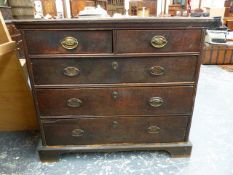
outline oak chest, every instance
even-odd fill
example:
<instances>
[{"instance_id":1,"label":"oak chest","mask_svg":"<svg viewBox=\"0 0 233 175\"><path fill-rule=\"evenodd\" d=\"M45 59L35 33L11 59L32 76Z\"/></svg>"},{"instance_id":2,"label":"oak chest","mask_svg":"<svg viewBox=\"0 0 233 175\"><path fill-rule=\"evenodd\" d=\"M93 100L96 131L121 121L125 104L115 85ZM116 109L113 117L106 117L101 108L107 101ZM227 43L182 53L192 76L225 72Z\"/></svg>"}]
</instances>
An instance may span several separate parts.
<instances>
[{"instance_id":1,"label":"oak chest","mask_svg":"<svg viewBox=\"0 0 233 175\"><path fill-rule=\"evenodd\" d=\"M56 160L60 154L68 152L145 150L165 150L173 156L190 156L192 146L188 140L197 85L204 32L205 28L218 25L219 21L209 18L139 18L137 19L59 20L43 21L14 21L22 34L35 104L40 125L42 142L38 149L41 160Z\"/></svg>"}]
</instances>

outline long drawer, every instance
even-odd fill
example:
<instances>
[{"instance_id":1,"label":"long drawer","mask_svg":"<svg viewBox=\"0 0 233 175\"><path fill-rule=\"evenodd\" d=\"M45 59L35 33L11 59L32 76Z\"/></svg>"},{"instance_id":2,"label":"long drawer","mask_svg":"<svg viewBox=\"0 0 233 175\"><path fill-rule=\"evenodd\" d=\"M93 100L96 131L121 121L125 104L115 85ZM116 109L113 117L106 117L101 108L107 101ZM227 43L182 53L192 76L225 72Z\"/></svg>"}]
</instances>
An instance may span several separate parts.
<instances>
[{"instance_id":1,"label":"long drawer","mask_svg":"<svg viewBox=\"0 0 233 175\"><path fill-rule=\"evenodd\" d=\"M25 37L28 48L29 54L88 54L107 53L111 53L113 49L112 48L112 30L100 31L94 31L66 30L30 30L25 32Z\"/></svg>"},{"instance_id":2,"label":"long drawer","mask_svg":"<svg viewBox=\"0 0 233 175\"><path fill-rule=\"evenodd\" d=\"M40 115L44 117L48 116L63 116L61 117L72 115L92 116L96 116L127 115L160 115L165 114L169 115L174 114L191 114L193 101L193 92L194 88L192 86L184 87L142 87L120 88L90 88L68 89L37 89L36 91Z\"/></svg>"},{"instance_id":3,"label":"long drawer","mask_svg":"<svg viewBox=\"0 0 233 175\"><path fill-rule=\"evenodd\" d=\"M71 119L49 120L42 120L42 126L44 131L45 137L45 141L46 145L52 146L57 145L67 145L100 144L123 143L157 143L176 142L180 142L184 141L184 139L189 118L184 116L172 117L165 116L167 117L112 117L90 118Z\"/></svg>"},{"instance_id":4,"label":"long drawer","mask_svg":"<svg viewBox=\"0 0 233 175\"><path fill-rule=\"evenodd\" d=\"M199 52L200 50L200 44L201 40L202 32L201 30L195 30L191 29L193 30L118 30L117 32L116 45L116 51L119 53L146 53L167 52Z\"/></svg>"},{"instance_id":5,"label":"long drawer","mask_svg":"<svg viewBox=\"0 0 233 175\"><path fill-rule=\"evenodd\" d=\"M131 58L56 58L32 59L32 66L35 84L38 85L62 85L67 84L71 85L78 84L98 84L121 83L158 83L181 82L195 82L195 77L197 60L197 56L181 56L177 57L173 56L161 56L159 57L153 57Z\"/></svg>"}]
</instances>

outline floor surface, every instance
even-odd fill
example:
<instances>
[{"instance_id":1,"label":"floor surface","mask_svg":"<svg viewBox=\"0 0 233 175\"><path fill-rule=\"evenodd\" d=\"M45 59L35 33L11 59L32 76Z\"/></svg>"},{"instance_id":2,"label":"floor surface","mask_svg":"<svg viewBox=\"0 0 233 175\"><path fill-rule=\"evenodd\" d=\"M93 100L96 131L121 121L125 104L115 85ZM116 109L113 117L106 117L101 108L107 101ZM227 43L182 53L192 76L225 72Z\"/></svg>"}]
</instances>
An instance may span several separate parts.
<instances>
[{"instance_id":1,"label":"floor surface","mask_svg":"<svg viewBox=\"0 0 233 175\"><path fill-rule=\"evenodd\" d=\"M222 175L233 175L233 73L222 69L216 66L202 66L201 71L191 131L190 138L193 144L192 156L189 158L170 158L167 153L159 152L138 152L116 153L100 153L78 154L72 154L63 156L59 162L55 163L41 163L36 152L36 146L38 139L38 134L28 132L6 133L0 133L0 175L7 175L57 175L127 175L131 174L136 175Z\"/></svg>"}]
</instances>

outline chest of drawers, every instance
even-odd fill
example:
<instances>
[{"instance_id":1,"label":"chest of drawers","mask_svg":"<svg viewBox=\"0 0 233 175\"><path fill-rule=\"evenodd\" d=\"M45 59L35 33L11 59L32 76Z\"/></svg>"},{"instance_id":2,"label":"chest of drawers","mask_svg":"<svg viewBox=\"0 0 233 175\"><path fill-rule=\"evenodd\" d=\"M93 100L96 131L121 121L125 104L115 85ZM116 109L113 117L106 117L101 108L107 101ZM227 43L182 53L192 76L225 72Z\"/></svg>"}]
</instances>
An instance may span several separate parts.
<instances>
[{"instance_id":1,"label":"chest of drawers","mask_svg":"<svg viewBox=\"0 0 233 175\"><path fill-rule=\"evenodd\" d=\"M219 21L209 18L143 18L139 19L122 19L82 20L24 21L14 21L22 34L35 104L40 125L42 142L38 149L41 161L56 160L60 154L68 152L147 150L165 150L173 156L190 156L192 145L188 140L197 85L204 32L205 28L218 25Z\"/></svg>"}]
</instances>

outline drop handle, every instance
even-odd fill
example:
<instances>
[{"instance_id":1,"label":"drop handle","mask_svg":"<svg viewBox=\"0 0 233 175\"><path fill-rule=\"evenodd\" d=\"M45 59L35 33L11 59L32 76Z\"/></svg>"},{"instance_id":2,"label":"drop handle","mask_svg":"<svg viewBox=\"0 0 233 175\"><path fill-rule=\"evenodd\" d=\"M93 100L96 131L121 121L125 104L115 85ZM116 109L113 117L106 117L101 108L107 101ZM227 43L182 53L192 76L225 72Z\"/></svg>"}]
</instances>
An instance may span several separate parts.
<instances>
[{"instance_id":1,"label":"drop handle","mask_svg":"<svg viewBox=\"0 0 233 175\"><path fill-rule=\"evenodd\" d=\"M149 100L149 105L152 107L157 108L163 105L164 101L161 97L151 97Z\"/></svg>"},{"instance_id":2,"label":"drop handle","mask_svg":"<svg viewBox=\"0 0 233 175\"><path fill-rule=\"evenodd\" d=\"M69 36L65 37L61 42L61 46L65 49L70 50L72 50L78 47L79 43L77 39L71 36Z\"/></svg>"},{"instance_id":3,"label":"drop handle","mask_svg":"<svg viewBox=\"0 0 233 175\"><path fill-rule=\"evenodd\" d=\"M160 128L158 126L154 125L151 126L150 125L147 129L147 132L150 134L159 134L160 132Z\"/></svg>"},{"instance_id":4,"label":"drop handle","mask_svg":"<svg viewBox=\"0 0 233 175\"><path fill-rule=\"evenodd\" d=\"M83 136L84 132L85 131L79 128L78 129L74 129L72 132L72 136L74 137L78 137Z\"/></svg>"},{"instance_id":5,"label":"drop handle","mask_svg":"<svg viewBox=\"0 0 233 175\"><path fill-rule=\"evenodd\" d=\"M72 77L76 76L80 74L80 69L76 67L66 67L65 69L64 67L63 74L68 77Z\"/></svg>"},{"instance_id":6,"label":"drop handle","mask_svg":"<svg viewBox=\"0 0 233 175\"><path fill-rule=\"evenodd\" d=\"M151 40L151 45L155 48L162 48L166 46L168 42L166 38L164 36L158 35L159 36L154 36Z\"/></svg>"},{"instance_id":7,"label":"drop handle","mask_svg":"<svg viewBox=\"0 0 233 175\"><path fill-rule=\"evenodd\" d=\"M67 105L68 107L77 108L81 107L82 103L82 101L80 99L76 98L71 98L67 100Z\"/></svg>"},{"instance_id":8,"label":"drop handle","mask_svg":"<svg viewBox=\"0 0 233 175\"><path fill-rule=\"evenodd\" d=\"M152 66L149 70L150 74L153 76L159 76L164 75L165 71L164 67L160 66Z\"/></svg>"}]
</instances>

